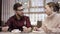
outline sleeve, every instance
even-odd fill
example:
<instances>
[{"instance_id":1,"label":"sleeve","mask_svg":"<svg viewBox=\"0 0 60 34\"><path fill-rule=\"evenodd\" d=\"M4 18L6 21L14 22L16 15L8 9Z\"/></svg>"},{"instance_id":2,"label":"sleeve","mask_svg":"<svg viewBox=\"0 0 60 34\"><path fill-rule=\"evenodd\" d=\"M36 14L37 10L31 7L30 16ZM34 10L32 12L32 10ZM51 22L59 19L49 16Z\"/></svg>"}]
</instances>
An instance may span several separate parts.
<instances>
[{"instance_id":1,"label":"sleeve","mask_svg":"<svg viewBox=\"0 0 60 34\"><path fill-rule=\"evenodd\" d=\"M42 27L43 27L47 26L46 22L46 18L43 22L42 20Z\"/></svg>"},{"instance_id":2,"label":"sleeve","mask_svg":"<svg viewBox=\"0 0 60 34\"><path fill-rule=\"evenodd\" d=\"M31 27L31 25L29 17L27 17L26 20L26 26L27 28Z\"/></svg>"},{"instance_id":3,"label":"sleeve","mask_svg":"<svg viewBox=\"0 0 60 34\"><path fill-rule=\"evenodd\" d=\"M9 20L5 23L5 26L11 26L11 19L7 19Z\"/></svg>"},{"instance_id":4,"label":"sleeve","mask_svg":"<svg viewBox=\"0 0 60 34\"><path fill-rule=\"evenodd\" d=\"M60 16L60 13L56 21L58 22L56 27L60 29L60 18L59 20Z\"/></svg>"},{"instance_id":5,"label":"sleeve","mask_svg":"<svg viewBox=\"0 0 60 34\"><path fill-rule=\"evenodd\" d=\"M43 21L42 20L42 25L41 30L42 28L45 32L47 28L46 19Z\"/></svg>"},{"instance_id":6,"label":"sleeve","mask_svg":"<svg viewBox=\"0 0 60 34\"><path fill-rule=\"evenodd\" d=\"M60 19L59 22L56 27L58 27L60 30Z\"/></svg>"},{"instance_id":7,"label":"sleeve","mask_svg":"<svg viewBox=\"0 0 60 34\"><path fill-rule=\"evenodd\" d=\"M44 20L42 23L42 27L43 29L46 25Z\"/></svg>"}]
</instances>

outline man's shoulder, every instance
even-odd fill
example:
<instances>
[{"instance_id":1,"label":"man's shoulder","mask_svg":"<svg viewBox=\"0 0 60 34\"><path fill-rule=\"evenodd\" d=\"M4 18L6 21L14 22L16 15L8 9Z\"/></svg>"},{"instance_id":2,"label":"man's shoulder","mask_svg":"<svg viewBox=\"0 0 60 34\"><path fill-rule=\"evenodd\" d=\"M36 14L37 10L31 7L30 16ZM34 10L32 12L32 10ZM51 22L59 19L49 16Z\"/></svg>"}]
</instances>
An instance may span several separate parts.
<instances>
[{"instance_id":1,"label":"man's shoulder","mask_svg":"<svg viewBox=\"0 0 60 34\"><path fill-rule=\"evenodd\" d=\"M29 18L29 16L24 16L25 18Z\"/></svg>"},{"instance_id":2,"label":"man's shoulder","mask_svg":"<svg viewBox=\"0 0 60 34\"><path fill-rule=\"evenodd\" d=\"M15 18L15 15L14 15L10 17L9 16L9 20L11 20Z\"/></svg>"},{"instance_id":3,"label":"man's shoulder","mask_svg":"<svg viewBox=\"0 0 60 34\"><path fill-rule=\"evenodd\" d=\"M29 18L29 16L24 16L25 19Z\"/></svg>"}]
</instances>

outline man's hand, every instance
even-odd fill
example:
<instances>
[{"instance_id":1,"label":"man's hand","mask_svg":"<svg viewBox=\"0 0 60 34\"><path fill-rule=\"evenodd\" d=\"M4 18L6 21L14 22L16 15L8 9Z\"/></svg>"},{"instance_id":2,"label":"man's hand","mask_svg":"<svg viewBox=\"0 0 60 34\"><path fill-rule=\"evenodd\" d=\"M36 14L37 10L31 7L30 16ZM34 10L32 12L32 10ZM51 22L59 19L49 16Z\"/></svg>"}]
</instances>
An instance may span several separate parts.
<instances>
[{"instance_id":1,"label":"man's hand","mask_svg":"<svg viewBox=\"0 0 60 34\"><path fill-rule=\"evenodd\" d=\"M9 27L7 25L6 27L2 27L2 31L5 32L7 32Z\"/></svg>"},{"instance_id":2,"label":"man's hand","mask_svg":"<svg viewBox=\"0 0 60 34\"><path fill-rule=\"evenodd\" d=\"M23 32L30 32L31 31L31 27L27 28L28 27L23 27Z\"/></svg>"}]
</instances>

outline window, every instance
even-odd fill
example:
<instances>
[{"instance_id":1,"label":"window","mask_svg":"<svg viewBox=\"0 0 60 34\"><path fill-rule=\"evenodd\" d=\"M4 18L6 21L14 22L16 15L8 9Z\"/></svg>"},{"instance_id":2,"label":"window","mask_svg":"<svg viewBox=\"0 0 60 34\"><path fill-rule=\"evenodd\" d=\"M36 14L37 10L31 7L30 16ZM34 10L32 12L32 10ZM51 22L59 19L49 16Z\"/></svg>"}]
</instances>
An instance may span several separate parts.
<instances>
[{"instance_id":1,"label":"window","mask_svg":"<svg viewBox=\"0 0 60 34\"><path fill-rule=\"evenodd\" d=\"M45 12L44 9L45 4L49 2L52 2L54 0L11 0L13 1L9 0L2 0L2 21L7 21L9 18L10 17L15 14L12 13L14 13L13 8L12 8L14 4L18 2L22 2L24 9L25 7L24 11L24 15L31 17L30 18L31 23L32 25L36 25L37 21L40 20L38 21L42 20L43 21L46 16L47 15L43 12ZM12 12L11 13L11 11L12 11Z\"/></svg>"},{"instance_id":2,"label":"window","mask_svg":"<svg viewBox=\"0 0 60 34\"><path fill-rule=\"evenodd\" d=\"M32 25L36 25L38 20L41 21L39 20L44 20L44 16L45 18L46 14L44 14L44 0L17 0L17 2L22 2L25 8L24 12L26 16L29 16L30 18L31 23Z\"/></svg>"}]
</instances>

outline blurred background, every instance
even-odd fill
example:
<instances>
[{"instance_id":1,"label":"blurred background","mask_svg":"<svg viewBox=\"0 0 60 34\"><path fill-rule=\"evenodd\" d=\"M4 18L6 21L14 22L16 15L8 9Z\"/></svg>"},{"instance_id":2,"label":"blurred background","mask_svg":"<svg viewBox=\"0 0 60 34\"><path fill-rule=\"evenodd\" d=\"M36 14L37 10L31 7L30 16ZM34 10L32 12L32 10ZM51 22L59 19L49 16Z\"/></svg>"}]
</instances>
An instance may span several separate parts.
<instances>
[{"instance_id":1,"label":"blurred background","mask_svg":"<svg viewBox=\"0 0 60 34\"><path fill-rule=\"evenodd\" d=\"M44 19L47 15L45 14L44 5L45 7L46 3L50 2L54 2L57 3L57 1L59 5L60 4L60 0L0 0L0 26L4 24L9 18L10 17L14 15L13 6L15 3L20 2L22 3L24 8L25 8L24 11L24 15L31 17L30 18L31 24L33 25L37 25L37 22L40 21L44 21Z\"/></svg>"}]
</instances>

